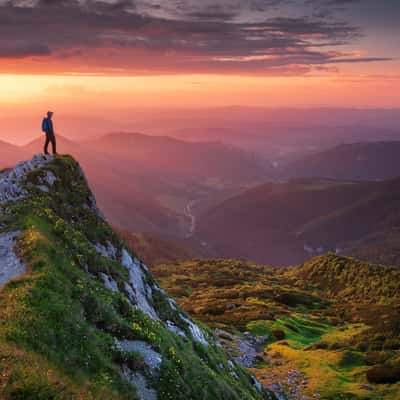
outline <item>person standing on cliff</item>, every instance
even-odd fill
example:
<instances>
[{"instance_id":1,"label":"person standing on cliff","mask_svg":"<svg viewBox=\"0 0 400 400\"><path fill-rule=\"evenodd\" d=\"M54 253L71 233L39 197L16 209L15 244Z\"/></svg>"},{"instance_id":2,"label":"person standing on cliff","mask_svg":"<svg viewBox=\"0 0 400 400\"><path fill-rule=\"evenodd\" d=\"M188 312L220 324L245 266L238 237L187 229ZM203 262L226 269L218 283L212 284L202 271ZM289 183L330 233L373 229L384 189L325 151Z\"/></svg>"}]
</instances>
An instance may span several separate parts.
<instances>
[{"instance_id":1,"label":"person standing on cliff","mask_svg":"<svg viewBox=\"0 0 400 400\"><path fill-rule=\"evenodd\" d=\"M42 131L44 132L46 136L44 148L44 152L47 156L48 154L48 146L51 141L53 155L57 155L56 146L56 140L55 135L52 118L53 116L53 112L49 111L47 113L47 117L44 118L42 124Z\"/></svg>"}]
</instances>

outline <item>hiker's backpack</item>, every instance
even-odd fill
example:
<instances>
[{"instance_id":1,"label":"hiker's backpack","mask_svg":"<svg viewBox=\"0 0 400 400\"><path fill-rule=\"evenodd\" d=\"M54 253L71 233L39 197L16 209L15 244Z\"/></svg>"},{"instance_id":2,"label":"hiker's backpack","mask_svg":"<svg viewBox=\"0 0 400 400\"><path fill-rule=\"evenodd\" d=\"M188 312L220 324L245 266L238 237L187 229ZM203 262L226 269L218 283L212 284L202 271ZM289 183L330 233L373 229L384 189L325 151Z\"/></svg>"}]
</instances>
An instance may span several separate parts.
<instances>
[{"instance_id":1,"label":"hiker's backpack","mask_svg":"<svg viewBox=\"0 0 400 400\"><path fill-rule=\"evenodd\" d=\"M47 118L44 118L42 122L42 132L47 132L48 130L48 122Z\"/></svg>"}]
</instances>

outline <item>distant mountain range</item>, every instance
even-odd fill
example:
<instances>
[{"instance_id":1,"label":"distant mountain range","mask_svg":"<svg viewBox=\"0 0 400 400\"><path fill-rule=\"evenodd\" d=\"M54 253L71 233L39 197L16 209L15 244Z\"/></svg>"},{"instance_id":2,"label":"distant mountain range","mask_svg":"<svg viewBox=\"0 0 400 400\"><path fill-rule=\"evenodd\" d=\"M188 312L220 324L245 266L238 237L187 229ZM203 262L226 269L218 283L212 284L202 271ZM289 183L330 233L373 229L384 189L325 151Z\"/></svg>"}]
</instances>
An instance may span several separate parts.
<instances>
[{"instance_id":1,"label":"distant mountain range","mask_svg":"<svg viewBox=\"0 0 400 400\"><path fill-rule=\"evenodd\" d=\"M319 177L339 179L362 180L376 180L391 179L400 176L400 141L386 141L384 142L365 142L339 145L331 149L308 156L291 163L283 168L281 176L286 178L301 177Z\"/></svg>"},{"instance_id":2,"label":"distant mountain range","mask_svg":"<svg viewBox=\"0 0 400 400\"><path fill-rule=\"evenodd\" d=\"M16 163L27 158L29 152L22 148L6 142L0 140L0 169L9 167L13 167Z\"/></svg>"},{"instance_id":3,"label":"distant mountain range","mask_svg":"<svg viewBox=\"0 0 400 400\"><path fill-rule=\"evenodd\" d=\"M314 255L328 251L344 252L357 249L373 237L379 234L384 236L400 226L400 214L398 206L400 198L400 179L381 182L368 182L340 181L308 178L279 183L270 183L259 186L227 200L200 216L198 220L197 236L202 240L206 241L216 256L241 258L278 265L286 265L298 263Z\"/></svg>"},{"instance_id":4,"label":"distant mountain range","mask_svg":"<svg viewBox=\"0 0 400 400\"><path fill-rule=\"evenodd\" d=\"M352 146L361 142L366 143L371 143L373 148L378 140L387 142L399 140L399 130L380 127L369 126L360 124L337 126L325 125L293 124L286 122L277 123L275 122L267 124L254 121L243 126L240 122L234 125L227 120L224 126L213 126L184 128L180 130L170 130L169 135L186 140L197 141L218 141L228 144L232 144L240 148L252 151L282 166L304 158L317 153L324 152L342 144L348 144Z\"/></svg>"},{"instance_id":5,"label":"distant mountain range","mask_svg":"<svg viewBox=\"0 0 400 400\"><path fill-rule=\"evenodd\" d=\"M188 142L165 136L150 136L137 133L113 133L92 141L85 143L91 150L117 159L121 162L129 162L133 161L164 176L170 176L175 179L185 178L207 184L214 181L224 184L241 181L247 181L259 180L261 175L268 176L263 163L252 154L233 146L216 142Z\"/></svg>"}]
</instances>

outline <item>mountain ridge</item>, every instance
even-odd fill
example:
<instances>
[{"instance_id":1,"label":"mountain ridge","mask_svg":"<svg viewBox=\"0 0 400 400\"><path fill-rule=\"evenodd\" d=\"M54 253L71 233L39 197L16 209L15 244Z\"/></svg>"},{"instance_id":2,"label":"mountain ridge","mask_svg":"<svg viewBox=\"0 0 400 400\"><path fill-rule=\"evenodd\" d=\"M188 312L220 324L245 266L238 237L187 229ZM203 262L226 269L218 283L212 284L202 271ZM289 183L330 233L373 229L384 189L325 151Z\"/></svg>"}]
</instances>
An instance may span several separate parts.
<instances>
[{"instance_id":1,"label":"mountain ridge","mask_svg":"<svg viewBox=\"0 0 400 400\"><path fill-rule=\"evenodd\" d=\"M393 179L400 176L400 164L399 160L400 152L400 141L389 140L387 141L361 142L357 142L341 144L329 149L304 157L285 166L281 172L284 177L314 177L331 178L345 180L386 180Z\"/></svg>"},{"instance_id":2,"label":"mountain ridge","mask_svg":"<svg viewBox=\"0 0 400 400\"><path fill-rule=\"evenodd\" d=\"M37 155L31 161L19 163L14 169L3 172L0 177L1 237L12 234L13 238L8 250L24 263L26 272L6 283L0 294L0 351L3 361L0 394L5 399L29 398L42 399L130 399L153 400L157 398L186 399L210 399L254 400L273 397L272 393L260 391L259 386L241 366L229 360L207 328L192 321L156 283L145 266L112 229L99 211L84 174L77 163L69 156L56 157Z\"/></svg>"}]
</instances>

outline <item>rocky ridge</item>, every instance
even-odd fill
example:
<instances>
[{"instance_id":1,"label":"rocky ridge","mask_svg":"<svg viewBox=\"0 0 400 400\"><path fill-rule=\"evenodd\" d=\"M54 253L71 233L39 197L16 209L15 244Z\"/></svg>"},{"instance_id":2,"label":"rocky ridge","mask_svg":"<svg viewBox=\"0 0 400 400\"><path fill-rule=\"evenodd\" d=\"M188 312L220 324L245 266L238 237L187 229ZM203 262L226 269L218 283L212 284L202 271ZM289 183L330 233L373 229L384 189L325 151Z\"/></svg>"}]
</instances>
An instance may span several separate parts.
<instances>
[{"instance_id":1,"label":"rocky ridge","mask_svg":"<svg viewBox=\"0 0 400 400\"><path fill-rule=\"evenodd\" d=\"M69 250L75 248L78 253L71 265L82 268L87 277L80 280L87 287L97 288L101 283L110 301L121 301L129 322L126 328L124 322L118 329L103 318L94 322L96 328L113 338L114 344L111 350L117 355L120 376L134 387L140 400L154 400L163 396L164 390L157 382L165 380L166 369L173 361L178 367L182 361L174 346L183 346L198 359L200 370L210 363L207 368L213 368L214 359L219 359L218 371L213 373L221 382L226 381L218 390L227 392L232 399L245 398L249 399L272 398L272 393L263 392L253 377L246 383L246 373L235 363L224 358L211 332L195 323L179 309L173 299L169 298L151 277L145 264L138 259L111 230L104 220L88 187L83 172L71 158L36 155L32 160L20 163L13 169L2 172L0 176L0 215L3 220L0 233L0 254L2 258L0 274L0 284L5 284L12 278L20 276L32 267L23 261L32 257L28 254L23 260L14 251L15 246L26 233L24 218L35 221L42 218ZM176 345L167 347L162 342L167 339L162 336L165 331L170 332L170 342ZM40 232L40 223L36 231L32 223L31 236L46 235L46 230ZM141 361L142 367L128 361L137 356ZM13 218L17 212L22 223L14 223ZM93 234L89 227L95 232L99 232L98 237L92 238ZM180 378L184 382L186 378L182 370ZM77 204L64 204L71 199ZM26 217L34 208L34 216ZM43 209L35 209L39 202ZM205 369L202 373L205 377L209 372ZM84 199L79 206L78 198ZM88 222L80 221L84 216ZM20 229L14 231L14 224ZM83 299L88 293L82 292ZM138 317L136 323L131 319ZM120 333L123 328L127 333ZM156 337L157 330L161 335ZM90 316L85 318L90 321Z\"/></svg>"}]
</instances>

